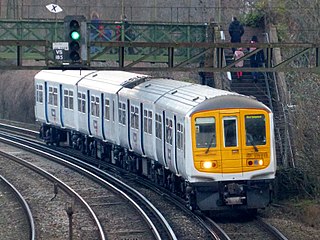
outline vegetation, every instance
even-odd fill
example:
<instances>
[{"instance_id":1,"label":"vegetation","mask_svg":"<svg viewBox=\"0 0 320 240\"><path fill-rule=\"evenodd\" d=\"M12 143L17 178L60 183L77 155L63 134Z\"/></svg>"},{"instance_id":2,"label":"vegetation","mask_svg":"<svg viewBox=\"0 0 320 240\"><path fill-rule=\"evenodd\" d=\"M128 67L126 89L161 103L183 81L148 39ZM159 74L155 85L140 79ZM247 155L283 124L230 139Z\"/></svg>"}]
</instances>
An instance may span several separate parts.
<instances>
[{"instance_id":1,"label":"vegetation","mask_svg":"<svg viewBox=\"0 0 320 240\"><path fill-rule=\"evenodd\" d=\"M292 134L291 138L293 143L295 159L295 169L287 169L279 171L279 186L283 186L282 190L287 189L289 196L295 196L305 197L319 201L320 197L320 151L319 144L320 122L320 79L318 74L308 73L297 72L286 73L286 79L291 101L288 106L285 106L289 117L289 124ZM284 42L318 42L320 30L319 29L319 16L320 2L309 0L305 1L299 0L283 0L279 1L270 1L268 8L268 22L276 26L280 37L280 40ZM311 60L314 56L305 54L290 64L297 66L306 66L306 59ZM285 52L282 57L287 58L295 54L292 52Z\"/></svg>"},{"instance_id":2,"label":"vegetation","mask_svg":"<svg viewBox=\"0 0 320 240\"><path fill-rule=\"evenodd\" d=\"M34 123L34 91L33 78L36 72L34 71L20 71L16 72L8 71L1 71L0 90L0 118L30 123Z\"/></svg>"}]
</instances>

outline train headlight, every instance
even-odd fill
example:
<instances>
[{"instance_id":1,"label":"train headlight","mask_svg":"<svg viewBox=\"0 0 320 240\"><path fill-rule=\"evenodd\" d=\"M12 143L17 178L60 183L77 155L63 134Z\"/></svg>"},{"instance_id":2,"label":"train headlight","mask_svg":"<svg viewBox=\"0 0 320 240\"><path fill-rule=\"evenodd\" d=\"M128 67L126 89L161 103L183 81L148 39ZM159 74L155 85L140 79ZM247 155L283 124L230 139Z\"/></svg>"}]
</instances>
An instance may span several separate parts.
<instances>
[{"instance_id":1,"label":"train headlight","mask_svg":"<svg viewBox=\"0 0 320 240\"><path fill-rule=\"evenodd\" d=\"M202 167L206 169L213 167L212 166L212 162L208 161L206 161L202 163Z\"/></svg>"},{"instance_id":2,"label":"train headlight","mask_svg":"<svg viewBox=\"0 0 320 240\"><path fill-rule=\"evenodd\" d=\"M202 162L201 163L201 168L206 169L215 168L217 165L216 161L204 161Z\"/></svg>"},{"instance_id":3,"label":"train headlight","mask_svg":"<svg viewBox=\"0 0 320 240\"><path fill-rule=\"evenodd\" d=\"M258 163L261 167L263 164L263 160L259 160Z\"/></svg>"}]
</instances>

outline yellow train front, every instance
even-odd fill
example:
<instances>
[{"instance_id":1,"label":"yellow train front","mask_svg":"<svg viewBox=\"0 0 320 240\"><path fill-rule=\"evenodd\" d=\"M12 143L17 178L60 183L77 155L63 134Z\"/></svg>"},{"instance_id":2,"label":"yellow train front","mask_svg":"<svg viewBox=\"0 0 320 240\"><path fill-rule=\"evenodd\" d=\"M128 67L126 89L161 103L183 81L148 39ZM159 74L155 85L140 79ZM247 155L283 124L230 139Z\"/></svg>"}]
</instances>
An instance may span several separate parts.
<instances>
[{"instance_id":1,"label":"yellow train front","mask_svg":"<svg viewBox=\"0 0 320 240\"><path fill-rule=\"evenodd\" d=\"M275 146L273 126L273 115L269 108L259 102L248 97L233 95L227 95L206 100L196 107L189 115L191 134L192 157L187 159L192 159L188 173L190 186L187 189L187 193L189 204L191 208L198 208L204 211L209 210L243 209L254 210L265 207L271 202L272 188L272 181L275 177L276 166L275 159Z\"/></svg>"}]
</instances>

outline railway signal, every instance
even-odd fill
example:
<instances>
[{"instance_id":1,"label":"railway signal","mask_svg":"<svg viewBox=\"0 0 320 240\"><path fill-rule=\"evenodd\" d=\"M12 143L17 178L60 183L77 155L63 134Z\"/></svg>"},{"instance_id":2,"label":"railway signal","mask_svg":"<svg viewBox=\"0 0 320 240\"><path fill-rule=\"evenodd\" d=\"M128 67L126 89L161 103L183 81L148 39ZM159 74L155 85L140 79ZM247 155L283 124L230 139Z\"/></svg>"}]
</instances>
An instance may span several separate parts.
<instances>
[{"instance_id":1,"label":"railway signal","mask_svg":"<svg viewBox=\"0 0 320 240\"><path fill-rule=\"evenodd\" d=\"M64 18L65 35L65 39L68 44L68 50L65 57L64 62L70 65L85 65L87 62L87 29L86 18L81 15L69 15Z\"/></svg>"}]
</instances>

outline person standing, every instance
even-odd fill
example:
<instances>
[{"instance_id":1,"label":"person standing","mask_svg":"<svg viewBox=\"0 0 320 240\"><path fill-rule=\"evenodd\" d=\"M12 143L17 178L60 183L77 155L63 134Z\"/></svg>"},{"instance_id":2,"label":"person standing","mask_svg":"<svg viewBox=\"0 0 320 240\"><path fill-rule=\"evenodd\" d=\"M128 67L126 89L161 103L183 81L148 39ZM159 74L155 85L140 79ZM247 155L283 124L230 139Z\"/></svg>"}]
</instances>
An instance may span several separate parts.
<instances>
[{"instance_id":1,"label":"person standing","mask_svg":"<svg viewBox=\"0 0 320 240\"><path fill-rule=\"evenodd\" d=\"M261 67L264 62L264 53L262 49L256 53L250 56L250 64L251 68L256 68ZM258 72L254 71L252 73L253 80L256 84L257 83L259 75ZM253 44L254 44L258 43L258 39L257 36L252 36L250 43ZM249 50L247 51L251 52L256 50L256 48L257 47L253 46L247 49Z\"/></svg>"},{"instance_id":2,"label":"person standing","mask_svg":"<svg viewBox=\"0 0 320 240\"><path fill-rule=\"evenodd\" d=\"M238 21L236 17L233 17L233 21L230 23L228 31L231 38L231 43L241 43L241 38L244 33L244 29L242 24ZM235 52L236 48L232 48L233 53Z\"/></svg>"},{"instance_id":3,"label":"person standing","mask_svg":"<svg viewBox=\"0 0 320 240\"><path fill-rule=\"evenodd\" d=\"M235 61L236 61L244 56L244 53L242 48L238 48L234 53L234 57L233 57ZM240 68L242 68L244 65L244 60L241 60L235 64L235 67ZM238 71L236 72L238 80L242 79L242 75L243 75L242 71Z\"/></svg>"}]
</instances>

